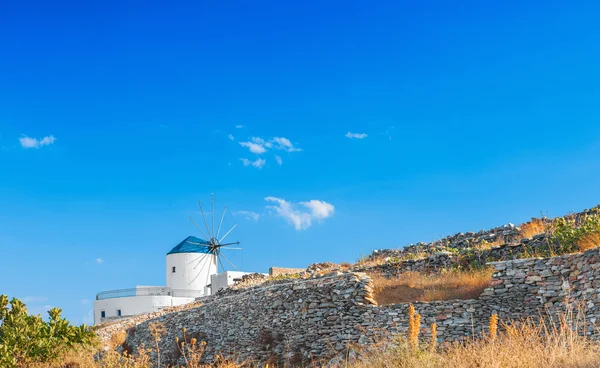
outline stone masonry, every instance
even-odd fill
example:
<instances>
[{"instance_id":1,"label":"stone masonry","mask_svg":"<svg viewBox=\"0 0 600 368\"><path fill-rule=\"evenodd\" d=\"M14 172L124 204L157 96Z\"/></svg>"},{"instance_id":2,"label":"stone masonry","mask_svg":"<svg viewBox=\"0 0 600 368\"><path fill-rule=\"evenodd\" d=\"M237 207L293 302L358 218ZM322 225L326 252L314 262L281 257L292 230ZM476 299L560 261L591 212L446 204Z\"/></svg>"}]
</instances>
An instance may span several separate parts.
<instances>
[{"instance_id":1,"label":"stone masonry","mask_svg":"<svg viewBox=\"0 0 600 368\"><path fill-rule=\"evenodd\" d=\"M144 320L142 316L114 324L98 331L104 337L120 330L128 330L127 344L134 348L153 342L148 329L151 322L162 322L168 331L160 343L163 362L176 363L175 338L182 336L182 329L187 327L187 333L207 342L207 352L204 358L210 361L218 354L238 359L250 358L261 361L306 361L314 359L327 359L346 352L352 346L359 345L368 346L386 335L403 334L407 329L407 304L377 306L372 297L372 285L369 277L362 273L335 273L310 279L286 280L274 284L227 291L205 299L199 307L156 315L151 319ZM422 336L429 338L429 325L435 321L438 325L438 340L449 342L480 334L486 329L489 317L497 313L501 321L518 320L529 317L552 316L576 306L587 317L586 332L592 334L600 314L600 249L592 249L584 253L541 259L535 258L490 263L496 269L490 286L477 299L414 303L415 309L422 317Z\"/></svg>"}]
</instances>

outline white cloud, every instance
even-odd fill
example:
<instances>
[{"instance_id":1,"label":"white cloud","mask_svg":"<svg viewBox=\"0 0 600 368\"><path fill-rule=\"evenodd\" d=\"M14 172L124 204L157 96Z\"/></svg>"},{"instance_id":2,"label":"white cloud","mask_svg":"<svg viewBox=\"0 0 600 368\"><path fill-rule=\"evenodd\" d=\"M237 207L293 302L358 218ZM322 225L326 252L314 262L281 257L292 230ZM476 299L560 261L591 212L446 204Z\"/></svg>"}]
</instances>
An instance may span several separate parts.
<instances>
[{"instance_id":1,"label":"white cloud","mask_svg":"<svg viewBox=\"0 0 600 368\"><path fill-rule=\"evenodd\" d=\"M244 142L240 142L240 146L247 147L252 153L259 154L263 154L269 149L284 150L288 152L297 152L302 151L302 149L295 147L292 142L288 139L284 137L274 137L273 139L267 140L260 137L256 137L252 136L254 137L250 137L250 141Z\"/></svg>"},{"instance_id":2,"label":"white cloud","mask_svg":"<svg viewBox=\"0 0 600 368\"><path fill-rule=\"evenodd\" d=\"M19 139L20 143L23 148L38 148L52 144L53 144L56 139L53 135L52 135L44 137L40 140L27 136L23 136Z\"/></svg>"},{"instance_id":3,"label":"white cloud","mask_svg":"<svg viewBox=\"0 0 600 368\"><path fill-rule=\"evenodd\" d=\"M236 125L235 128L237 129L241 129L245 127L242 125Z\"/></svg>"},{"instance_id":4,"label":"white cloud","mask_svg":"<svg viewBox=\"0 0 600 368\"><path fill-rule=\"evenodd\" d=\"M297 148L293 145L289 139L282 137L276 137L271 140L277 144L275 148L282 150L284 150L290 152L298 152L303 150L298 148Z\"/></svg>"},{"instance_id":5,"label":"white cloud","mask_svg":"<svg viewBox=\"0 0 600 368\"><path fill-rule=\"evenodd\" d=\"M324 201L316 200L311 200L307 202L299 202L303 205L311 210L311 214L313 218L320 219L324 219L332 216L335 211L335 207L331 204Z\"/></svg>"},{"instance_id":6,"label":"white cloud","mask_svg":"<svg viewBox=\"0 0 600 368\"><path fill-rule=\"evenodd\" d=\"M235 141L235 138L232 134L228 134L228 139L232 140L230 141Z\"/></svg>"},{"instance_id":7,"label":"white cloud","mask_svg":"<svg viewBox=\"0 0 600 368\"><path fill-rule=\"evenodd\" d=\"M301 205L308 208L310 212L303 211L299 209L292 203L280 198L272 197L266 197L265 200L276 204L271 206L266 206L266 208L274 211L276 215L282 217L289 223L293 225L295 229L299 231L304 230L310 227L314 219L321 220L332 216L335 210L334 206L326 202L318 200L313 200L306 202L300 202Z\"/></svg>"},{"instance_id":8,"label":"white cloud","mask_svg":"<svg viewBox=\"0 0 600 368\"><path fill-rule=\"evenodd\" d=\"M261 216L257 213L252 211L237 211L233 214L236 215L240 215L244 217L245 219L249 220L258 221L260 217Z\"/></svg>"},{"instance_id":9,"label":"white cloud","mask_svg":"<svg viewBox=\"0 0 600 368\"><path fill-rule=\"evenodd\" d=\"M242 161L244 166L252 166L260 169L261 168L265 166L266 161L265 159L261 159L259 158L254 161L244 158L240 158L241 162Z\"/></svg>"},{"instance_id":10,"label":"white cloud","mask_svg":"<svg viewBox=\"0 0 600 368\"><path fill-rule=\"evenodd\" d=\"M251 152L257 154L261 154L267 151L265 147L261 144L253 142L240 142L239 144L244 147L247 147L250 151Z\"/></svg>"},{"instance_id":11,"label":"white cloud","mask_svg":"<svg viewBox=\"0 0 600 368\"><path fill-rule=\"evenodd\" d=\"M368 135L364 133L354 133L348 132L345 136L345 137L353 139L363 139L367 137Z\"/></svg>"},{"instance_id":12,"label":"white cloud","mask_svg":"<svg viewBox=\"0 0 600 368\"><path fill-rule=\"evenodd\" d=\"M90 300L86 299L82 299L81 302L81 304L86 305L84 304L89 304L90 302Z\"/></svg>"},{"instance_id":13,"label":"white cloud","mask_svg":"<svg viewBox=\"0 0 600 368\"><path fill-rule=\"evenodd\" d=\"M26 304L29 303L36 303L45 302L49 299L47 297L41 296L27 296L19 300Z\"/></svg>"},{"instance_id":14,"label":"white cloud","mask_svg":"<svg viewBox=\"0 0 600 368\"><path fill-rule=\"evenodd\" d=\"M96 262L97 264L101 264L105 261L101 258L96 258Z\"/></svg>"},{"instance_id":15,"label":"white cloud","mask_svg":"<svg viewBox=\"0 0 600 368\"><path fill-rule=\"evenodd\" d=\"M94 316L93 311L91 308L86 315L82 318L82 323L86 325L90 326L94 324Z\"/></svg>"},{"instance_id":16,"label":"white cloud","mask_svg":"<svg viewBox=\"0 0 600 368\"><path fill-rule=\"evenodd\" d=\"M277 155L275 155L275 159L278 164L281 165L282 165L283 161L281 157Z\"/></svg>"}]
</instances>

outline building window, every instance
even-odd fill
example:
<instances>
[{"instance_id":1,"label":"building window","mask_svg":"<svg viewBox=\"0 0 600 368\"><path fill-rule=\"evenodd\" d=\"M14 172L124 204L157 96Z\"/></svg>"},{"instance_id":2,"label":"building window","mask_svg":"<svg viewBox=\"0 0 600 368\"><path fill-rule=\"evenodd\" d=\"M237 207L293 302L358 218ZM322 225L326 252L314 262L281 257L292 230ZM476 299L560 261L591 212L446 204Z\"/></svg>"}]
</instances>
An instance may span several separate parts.
<instances>
[{"instance_id":1,"label":"building window","mask_svg":"<svg viewBox=\"0 0 600 368\"><path fill-rule=\"evenodd\" d=\"M105 311L101 311L101 318L105 318L106 316L106 312Z\"/></svg>"},{"instance_id":2,"label":"building window","mask_svg":"<svg viewBox=\"0 0 600 368\"><path fill-rule=\"evenodd\" d=\"M176 272L176 268L174 265L172 268L172 273L175 273Z\"/></svg>"},{"instance_id":3,"label":"building window","mask_svg":"<svg viewBox=\"0 0 600 368\"><path fill-rule=\"evenodd\" d=\"M117 316L120 316L118 317L122 316L121 309L118 309L117 312Z\"/></svg>"}]
</instances>

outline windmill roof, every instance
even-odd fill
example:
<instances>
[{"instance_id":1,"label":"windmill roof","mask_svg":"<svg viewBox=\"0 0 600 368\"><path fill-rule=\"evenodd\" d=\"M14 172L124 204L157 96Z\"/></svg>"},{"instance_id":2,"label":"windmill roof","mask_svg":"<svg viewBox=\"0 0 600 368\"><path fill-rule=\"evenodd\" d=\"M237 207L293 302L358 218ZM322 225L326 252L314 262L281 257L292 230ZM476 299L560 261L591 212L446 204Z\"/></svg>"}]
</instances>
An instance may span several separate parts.
<instances>
[{"instance_id":1,"label":"windmill roof","mask_svg":"<svg viewBox=\"0 0 600 368\"><path fill-rule=\"evenodd\" d=\"M204 253L209 254L209 247L208 249L209 244L206 240L192 236L188 236L188 237L175 246L172 250L167 253L167 255L171 254L180 253Z\"/></svg>"}]
</instances>

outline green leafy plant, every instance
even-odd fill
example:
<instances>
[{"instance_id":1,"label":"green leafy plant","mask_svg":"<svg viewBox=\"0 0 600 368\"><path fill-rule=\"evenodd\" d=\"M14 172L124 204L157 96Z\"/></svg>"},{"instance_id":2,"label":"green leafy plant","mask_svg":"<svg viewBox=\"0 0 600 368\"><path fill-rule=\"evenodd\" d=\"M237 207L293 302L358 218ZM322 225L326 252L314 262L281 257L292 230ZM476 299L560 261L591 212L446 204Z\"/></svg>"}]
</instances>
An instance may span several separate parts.
<instances>
[{"instance_id":1,"label":"green leafy plant","mask_svg":"<svg viewBox=\"0 0 600 368\"><path fill-rule=\"evenodd\" d=\"M48 311L49 321L44 321L40 315L30 315L24 303L14 298L9 302L7 295L0 295L0 366L8 368L29 366L31 362L49 362L58 357L61 353L79 346L92 346L97 344L97 337L86 325L74 326L61 317L61 309L55 308Z\"/></svg>"}]
</instances>

